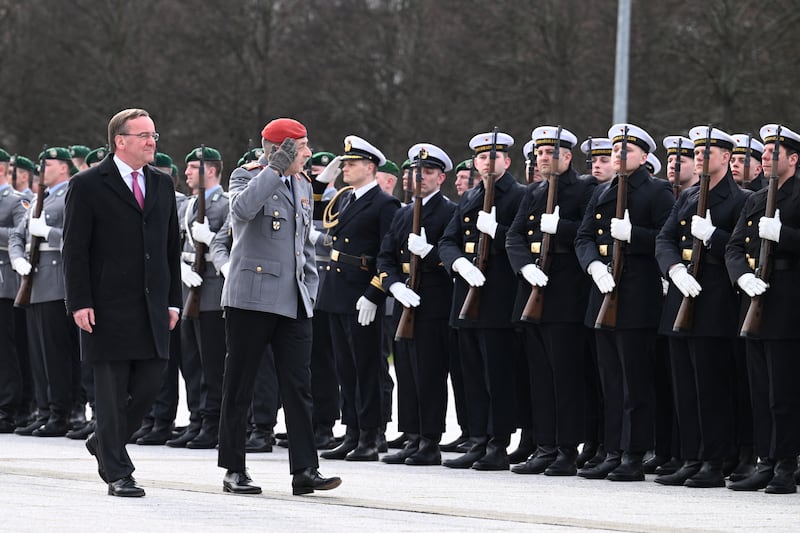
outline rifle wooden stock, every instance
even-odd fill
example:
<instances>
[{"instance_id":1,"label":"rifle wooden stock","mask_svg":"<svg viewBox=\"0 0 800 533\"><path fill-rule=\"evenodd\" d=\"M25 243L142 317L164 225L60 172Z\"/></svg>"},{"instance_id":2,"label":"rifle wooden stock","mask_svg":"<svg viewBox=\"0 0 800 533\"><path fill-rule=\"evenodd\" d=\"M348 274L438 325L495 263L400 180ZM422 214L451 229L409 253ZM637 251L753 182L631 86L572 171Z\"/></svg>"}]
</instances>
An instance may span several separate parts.
<instances>
[{"instance_id":1,"label":"rifle wooden stock","mask_svg":"<svg viewBox=\"0 0 800 533\"><path fill-rule=\"evenodd\" d=\"M682 162L681 158L682 156L681 152L682 148L682 139L678 138L678 143L677 152L675 162L675 176L674 180L672 184L673 192L676 201L680 195L681 191L680 180L680 175Z\"/></svg>"},{"instance_id":2,"label":"rifle wooden stock","mask_svg":"<svg viewBox=\"0 0 800 533\"><path fill-rule=\"evenodd\" d=\"M751 298L740 332L741 337L757 337L760 332L763 315L763 294ZM769 181L765 210L765 217L774 217L776 212L777 204L778 177L777 172L780 141L780 126L777 132ZM758 262L755 275L767 283L771 275L773 264L773 255L774 242L767 239L761 239Z\"/></svg>"},{"instance_id":3,"label":"rifle wooden stock","mask_svg":"<svg viewBox=\"0 0 800 533\"><path fill-rule=\"evenodd\" d=\"M26 307L30 305L34 276L40 257L40 252L39 248L41 243L44 239L40 237L31 235L30 238L30 249L29 262L31 265L31 270L29 274L21 277L20 285L14 303L14 307ZM47 145L45 145L40 160L40 168L36 200L33 217L40 218L43 211L43 204L45 196L45 186L44 182L45 166L45 160L44 153L47 149Z\"/></svg>"},{"instance_id":4,"label":"rifle wooden stock","mask_svg":"<svg viewBox=\"0 0 800 533\"><path fill-rule=\"evenodd\" d=\"M533 285L528 299L523 309L521 320L527 322L538 322L542 319L543 307L544 287ZM552 214L557 204L558 186L558 167L560 146L554 146L554 158L551 161L551 169L548 179L548 193L546 207L546 214ZM552 257L550 251L552 235L543 231L539 257L537 263L539 267L545 274L549 274ZM556 137L557 143L560 138L561 132L560 125ZM591 154L591 138L588 152Z\"/></svg>"},{"instance_id":5,"label":"rifle wooden stock","mask_svg":"<svg viewBox=\"0 0 800 533\"><path fill-rule=\"evenodd\" d=\"M198 180L198 190L196 202L196 220L202 223L206 216L204 173L204 155L205 146L201 145L200 153L201 151ZM184 319L191 318L195 319L199 318L200 310L200 302L202 289L202 285L195 287L190 287L184 306L182 316ZM206 264L205 257L208 249L207 244L194 240L195 256L193 267L193 271L202 277L206 269ZM191 233L191 228L186 228L187 233Z\"/></svg>"},{"instance_id":6,"label":"rifle wooden stock","mask_svg":"<svg viewBox=\"0 0 800 533\"><path fill-rule=\"evenodd\" d=\"M751 148L751 143L752 135L748 132L747 145L745 151L744 167L743 174L742 187L746 187L750 182L750 170Z\"/></svg>"},{"instance_id":7,"label":"rifle wooden stock","mask_svg":"<svg viewBox=\"0 0 800 533\"><path fill-rule=\"evenodd\" d=\"M703 171L700 178L698 203L696 215L705 218L708 204L708 195L710 184L709 164L710 154L710 144L711 126L708 126L703 165ZM695 297L684 296L681 303L673 325L673 332L686 332L692 329L694 318ZM694 236L692 246L692 256L688 271L695 279L699 279L702 271L702 259L705 252L704 242Z\"/></svg>"},{"instance_id":8,"label":"rifle wooden stock","mask_svg":"<svg viewBox=\"0 0 800 533\"><path fill-rule=\"evenodd\" d=\"M487 177L484 195L483 210L489 214L494 206L496 173L495 165L496 161L496 152L498 128L496 126L493 131L492 148L490 154L489 172ZM480 307L481 287L470 287L467 294L459 314L459 320L477 320L479 315ZM475 260L475 265L481 272L485 274L488 266L488 261L490 250L492 243L492 237L485 233L481 232L478 243L478 251Z\"/></svg>"},{"instance_id":9,"label":"rifle wooden stock","mask_svg":"<svg viewBox=\"0 0 800 533\"><path fill-rule=\"evenodd\" d=\"M414 338L415 307L404 307L396 330L395 341L404 339L409 340ZM421 183L422 179L421 164L418 159L414 189L414 195L415 201L413 209L412 232L419 235L421 230L421 218L422 204ZM410 275L408 285L413 291L418 292L421 280L420 257L410 252L409 251ZM411 168L409 168L409 180L411 175Z\"/></svg>"}]
</instances>

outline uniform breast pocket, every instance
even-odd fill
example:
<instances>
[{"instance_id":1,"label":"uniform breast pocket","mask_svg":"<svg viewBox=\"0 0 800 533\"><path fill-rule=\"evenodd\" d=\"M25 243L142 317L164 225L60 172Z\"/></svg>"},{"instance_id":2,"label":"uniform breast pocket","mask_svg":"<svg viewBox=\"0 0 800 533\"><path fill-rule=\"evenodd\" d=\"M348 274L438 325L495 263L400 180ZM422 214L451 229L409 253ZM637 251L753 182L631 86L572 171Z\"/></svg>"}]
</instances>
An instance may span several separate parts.
<instances>
[{"instance_id":1,"label":"uniform breast pocket","mask_svg":"<svg viewBox=\"0 0 800 533\"><path fill-rule=\"evenodd\" d=\"M237 289L243 292L246 299L253 302L272 303L276 301L279 287L279 283L281 271L281 263L275 261L252 258L243 258L241 264L242 278L243 284Z\"/></svg>"},{"instance_id":2,"label":"uniform breast pocket","mask_svg":"<svg viewBox=\"0 0 800 533\"><path fill-rule=\"evenodd\" d=\"M262 234L267 237L274 239L286 239L290 237L291 232L289 226L289 218L290 213L285 205L277 204L267 204L264 208L264 218L262 222Z\"/></svg>"}]
</instances>

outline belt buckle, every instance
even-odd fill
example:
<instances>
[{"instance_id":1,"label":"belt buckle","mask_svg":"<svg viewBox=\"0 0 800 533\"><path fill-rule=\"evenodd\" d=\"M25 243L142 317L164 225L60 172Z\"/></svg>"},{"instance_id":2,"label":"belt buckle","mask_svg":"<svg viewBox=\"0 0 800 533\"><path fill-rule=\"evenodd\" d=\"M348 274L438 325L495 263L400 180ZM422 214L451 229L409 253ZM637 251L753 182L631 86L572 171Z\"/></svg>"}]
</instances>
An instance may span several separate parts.
<instances>
[{"instance_id":1,"label":"belt buckle","mask_svg":"<svg viewBox=\"0 0 800 533\"><path fill-rule=\"evenodd\" d=\"M472 254L476 253L475 252L475 243L473 242L468 242L466 243L465 244L465 253Z\"/></svg>"},{"instance_id":2,"label":"belt buckle","mask_svg":"<svg viewBox=\"0 0 800 533\"><path fill-rule=\"evenodd\" d=\"M751 269L756 270L756 263L755 258L749 257L748 256L747 261Z\"/></svg>"},{"instance_id":3,"label":"belt buckle","mask_svg":"<svg viewBox=\"0 0 800 533\"><path fill-rule=\"evenodd\" d=\"M339 251L337 250L331 250L331 260L333 261L337 261L338 263L339 257Z\"/></svg>"},{"instance_id":4,"label":"belt buckle","mask_svg":"<svg viewBox=\"0 0 800 533\"><path fill-rule=\"evenodd\" d=\"M604 257L608 256L608 245L606 244L601 244L603 245L598 245L598 252L600 256Z\"/></svg>"},{"instance_id":5,"label":"belt buckle","mask_svg":"<svg viewBox=\"0 0 800 533\"><path fill-rule=\"evenodd\" d=\"M402 263L402 272L405 274L410 274L410 263Z\"/></svg>"},{"instance_id":6,"label":"belt buckle","mask_svg":"<svg viewBox=\"0 0 800 533\"><path fill-rule=\"evenodd\" d=\"M691 261L693 253L692 249L683 249L681 254L682 258L682 260L687 261Z\"/></svg>"},{"instance_id":7,"label":"belt buckle","mask_svg":"<svg viewBox=\"0 0 800 533\"><path fill-rule=\"evenodd\" d=\"M541 249L541 242L531 242L530 249L531 249L531 253L535 254L539 254Z\"/></svg>"}]
</instances>

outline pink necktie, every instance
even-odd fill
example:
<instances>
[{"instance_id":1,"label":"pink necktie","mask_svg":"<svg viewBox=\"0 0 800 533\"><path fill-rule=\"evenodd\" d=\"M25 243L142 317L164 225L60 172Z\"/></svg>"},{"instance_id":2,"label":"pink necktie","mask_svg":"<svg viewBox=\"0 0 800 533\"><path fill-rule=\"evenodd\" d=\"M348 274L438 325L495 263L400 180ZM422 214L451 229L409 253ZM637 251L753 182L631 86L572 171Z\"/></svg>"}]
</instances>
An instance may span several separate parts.
<instances>
[{"instance_id":1,"label":"pink necktie","mask_svg":"<svg viewBox=\"0 0 800 533\"><path fill-rule=\"evenodd\" d=\"M141 210L144 206L144 197L141 189L138 182L138 171L133 171L131 175L132 179L132 190L135 198Z\"/></svg>"}]
</instances>

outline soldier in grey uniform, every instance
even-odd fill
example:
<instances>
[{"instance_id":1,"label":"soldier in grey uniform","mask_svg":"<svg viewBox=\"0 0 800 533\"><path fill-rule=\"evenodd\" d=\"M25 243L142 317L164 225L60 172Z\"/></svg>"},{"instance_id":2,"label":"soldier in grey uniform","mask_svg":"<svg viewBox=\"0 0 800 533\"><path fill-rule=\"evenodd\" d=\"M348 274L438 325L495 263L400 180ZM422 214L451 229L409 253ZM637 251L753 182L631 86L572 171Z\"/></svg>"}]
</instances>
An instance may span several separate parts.
<instances>
[{"instance_id":1,"label":"soldier in grey uniform","mask_svg":"<svg viewBox=\"0 0 800 533\"><path fill-rule=\"evenodd\" d=\"M18 277L12 269L8 253L8 242L10 233L23 222L25 209L22 203L22 196L12 188L6 177L10 159L9 153L0 148L0 366L3 370L0 374L0 433L9 433L15 431L15 417L22 408L23 380L19 358L16 350L14 301L19 287Z\"/></svg>"},{"instance_id":2,"label":"soldier in grey uniform","mask_svg":"<svg viewBox=\"0 0 800 533\"><path fill-rule=\"evenodd\" d=\"M49 419L31 433L35 436L64 436L69 429L69 415L76 398L79 385L79 354L77 328L65 312L63 267L60 249L64 216L65 195L69 178L76 171L67 148L48 148L40 159L44 158L44 184L46 188L41 216L34 219L35 205L30 206L29 214L9 237L9 255L15 270L23 276L33 274L33 281L30 310L33 328L30 332L29 339L34 346L33 353L43 357L47 380L47 400L49 407ZM39 262L34 266L25 258L32 235L41 238Z\"/></svg>"}]
</instances>

